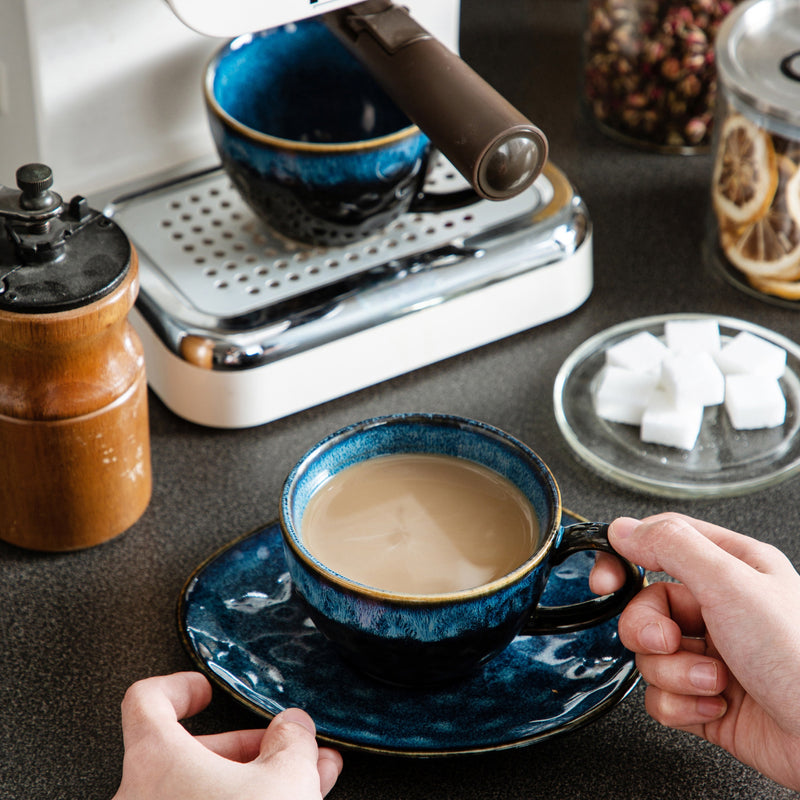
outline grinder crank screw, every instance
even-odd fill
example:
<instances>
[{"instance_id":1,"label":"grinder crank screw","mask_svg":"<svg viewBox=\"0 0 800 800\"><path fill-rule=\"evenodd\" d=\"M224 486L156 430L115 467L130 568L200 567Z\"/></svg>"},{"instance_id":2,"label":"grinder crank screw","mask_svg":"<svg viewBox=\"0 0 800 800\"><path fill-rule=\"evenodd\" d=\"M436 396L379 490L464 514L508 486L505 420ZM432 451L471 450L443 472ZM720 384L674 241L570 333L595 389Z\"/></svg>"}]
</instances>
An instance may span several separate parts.
<instances>
[{"instance_id":1,"label":"grinder crank screw","mask_svg":"<svg viewBox=\"0 0 800 800\"><path fill-rule=\"evenodd\" d=\"M60 204L60 198L49 190L53 183L53 173L49 166L37 162L21 166L16 173L17 187L21 190L20 207L27 210L36 211L45 211Z\"/></svg>"}]
</instances>

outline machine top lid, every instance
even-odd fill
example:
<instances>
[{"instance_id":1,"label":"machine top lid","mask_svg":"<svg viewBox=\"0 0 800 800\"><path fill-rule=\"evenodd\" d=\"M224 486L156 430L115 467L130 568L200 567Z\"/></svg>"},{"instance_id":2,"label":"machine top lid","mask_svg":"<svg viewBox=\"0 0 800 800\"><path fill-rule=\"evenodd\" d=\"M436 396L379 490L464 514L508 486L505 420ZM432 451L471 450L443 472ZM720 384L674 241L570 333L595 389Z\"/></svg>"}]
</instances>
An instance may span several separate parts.
<instances>
[{"instance_id":1,"label":"machine top lid","mask_svg":"<svg viewBox=\"0 0 800 800\"><path fill-rule=\"evenodd\" d=\"M350 5L357 0L280 0L280 2L271 2L263 0L208 0L165 0L178 18L189 27L205 35L228 37L271 28Z\"/></svg>"}]
</instances>

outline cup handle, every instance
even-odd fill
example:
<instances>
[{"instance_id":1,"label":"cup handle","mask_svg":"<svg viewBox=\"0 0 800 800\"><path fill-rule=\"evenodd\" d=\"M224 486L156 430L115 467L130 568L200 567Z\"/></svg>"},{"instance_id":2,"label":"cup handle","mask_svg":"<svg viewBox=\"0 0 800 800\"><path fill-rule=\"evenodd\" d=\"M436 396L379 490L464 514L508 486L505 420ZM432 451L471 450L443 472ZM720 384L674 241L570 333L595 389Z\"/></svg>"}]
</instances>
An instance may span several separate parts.
<instances>
[{"instance_id":1,"label":"cup handle","mask_svg":"<svg viewBox=\"0 0 800 800\"><path fill-rule=\"evenodd\" d=\"M584 629L608 620L618 615L642 587L644 580L644 570L616 553L608 541L608 523L584 522L564 527L561 538L551 555L551 565L556 566L578 551L594 550L606 552L616 556L625 568L625 582L621 588L609 595L563 606L545 607L539 606L522 631L521 635L538 635L570 632Z\"/></svg>"}]
</instances>

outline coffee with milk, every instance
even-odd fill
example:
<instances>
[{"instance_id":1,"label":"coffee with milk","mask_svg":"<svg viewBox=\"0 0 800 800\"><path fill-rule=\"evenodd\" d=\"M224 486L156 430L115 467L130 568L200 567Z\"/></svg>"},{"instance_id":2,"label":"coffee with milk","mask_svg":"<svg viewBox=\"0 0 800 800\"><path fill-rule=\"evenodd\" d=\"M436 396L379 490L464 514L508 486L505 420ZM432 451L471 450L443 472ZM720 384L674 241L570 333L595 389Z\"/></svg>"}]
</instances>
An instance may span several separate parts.
<instances>
[{"instance_id":1,"label":"coffee with milk","mask_svg":"<svg viewBox=\"0 0 800 800\"><path fill-rule=\"evenodd\" d=\"M492 582L521 566L539 546L539 525L536 514L523 493L506 478L484 466L459 457L425 453L403 453L372 458L350 466L328 479L311 497L301 519L301 533L304 544L320 562L346 578L378 590L406 595L421 594L427 595L458 592Z\"/></svg>"}]
</instances>

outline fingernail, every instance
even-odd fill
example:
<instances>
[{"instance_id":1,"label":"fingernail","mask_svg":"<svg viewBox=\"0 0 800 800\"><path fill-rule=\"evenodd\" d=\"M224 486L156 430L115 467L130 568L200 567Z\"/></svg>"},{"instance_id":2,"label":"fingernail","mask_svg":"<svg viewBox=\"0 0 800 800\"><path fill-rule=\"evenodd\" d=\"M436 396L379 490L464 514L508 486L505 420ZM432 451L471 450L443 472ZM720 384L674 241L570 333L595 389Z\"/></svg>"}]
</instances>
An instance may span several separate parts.
<instances>
[{"instance_id":1,"label":"fingernail","mask_svg":"<svg viewBox=\"0 0 800 800\"><path fill-rule=\"evenodd\" d=\"M702 716L711 719L717 719L723 716L727 709L727 704L723 697L717 696L710 696L708 697L701 697L697 698L696 705L697 712Z\"/></svg>"},{"instance_id":2,"label":"fingernail","mask_svg":"<svg viewBox=\"0 0 800 800\"><path fill-rule=\"evenodd\" d=\"M289 708L280 713L281 721L289 721L300 725L308 730L312 735L316 735L315 726L312 719L303 710L296 708Z\"/></svg>"},{"instance_id":3,"label":"fingernail","mask_svg":"<svg viewBox=\"0 0 800 800\"><path fill-rule=\"evenodd\" d=\"M648 623L642 630L640 634L640 642L649 652L656 653L665 654L670 652L666 640L663 629L660 623Z\"/></svg>"},{"instance_id":4,"label":"fingernail","mask_svg":"<svg viewBox=\"0 0 800 800\"><path fill-rule=\"evenodd\" d=\"M631 518L622 517L614 520L610 526L610 532L613 532L614 537L618 539L625 539L630 536L639 524L639 520Z\"/></svg>"},{"instance_id":5,"label":"fingernail","mask_svg":"<svg viewBox=\"0 0 800 800\"><path fill-rule=\"evenodd\" d=\"M689 680L695 688L705 691L713 691L717 688L718 672L717 665L711 661L694 664L689 671Z\"/></svg>"}]
</instances>

